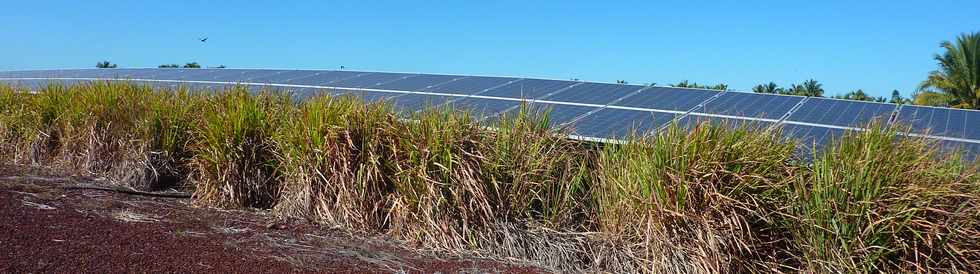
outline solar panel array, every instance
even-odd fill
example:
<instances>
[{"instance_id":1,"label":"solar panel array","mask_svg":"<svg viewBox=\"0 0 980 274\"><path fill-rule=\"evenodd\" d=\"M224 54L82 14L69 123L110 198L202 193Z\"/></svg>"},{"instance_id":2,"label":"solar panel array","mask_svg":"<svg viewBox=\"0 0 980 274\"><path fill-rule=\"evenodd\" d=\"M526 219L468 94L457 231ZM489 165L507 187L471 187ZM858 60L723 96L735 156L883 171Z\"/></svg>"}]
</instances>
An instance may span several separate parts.
<instances>
[{"instance_id":1,"label":"solar panel array","mask_svg":"<svg viewBox=\"0 0 980 274\"><path fill-rule=\"evenodd\" d=\"M273 87L289 90L300 99L321 94L359 96L370 102L385 100L391 102L399 112L412 113L426 108L446 106L471 112L486 121L518 111L523 102L534 108L549 109L553 126L568 126L576 138L600 141L617 141L632 133L649 134L662 129L673 121L687 127L703 122L734 126L751 124L760 127L782 126L784 136L798 139L818 150L849 130L859 130L872 121L910 126L912 136L936 139L949 151L960 151L973 158L980 154L980 111L914 106L808 97L719 91L696 89L524 78L375 72L315 70L225 69L71 69L0 72L0 81L35 88L44 86L53 81L68 83L98 80L123 80L146 83L159 87L188 86L192 88L218 89L238 84L259 88Z\"/></svg>"}]
</instances>

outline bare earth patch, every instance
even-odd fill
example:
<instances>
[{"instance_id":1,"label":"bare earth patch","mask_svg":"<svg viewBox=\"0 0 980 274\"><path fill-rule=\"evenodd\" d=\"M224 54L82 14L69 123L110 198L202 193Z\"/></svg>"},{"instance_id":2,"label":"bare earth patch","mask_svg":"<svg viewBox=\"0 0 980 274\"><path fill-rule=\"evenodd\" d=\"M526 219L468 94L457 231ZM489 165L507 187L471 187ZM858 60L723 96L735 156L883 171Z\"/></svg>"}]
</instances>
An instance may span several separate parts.
<instances>
[{"instance_id":1,"label":"bare earth patch","mask_svg":"<svg viewBox=\"0 0 980 274\"><path fill-rule=\"evenodd\" d=\"M54 174L40 169L7 166L0 168L0 220L0 269L2 273L43 272L47 273L194 272L255 273L259 272L380 273L540 273L540 269L484 259L468 258L441 258L413 251L389 240L352 235L298 220L279 220L262 211L229 211L192 207L189 199L160 198L89 189L64 189L85 179Z\"/></svg>"}]
</instances>

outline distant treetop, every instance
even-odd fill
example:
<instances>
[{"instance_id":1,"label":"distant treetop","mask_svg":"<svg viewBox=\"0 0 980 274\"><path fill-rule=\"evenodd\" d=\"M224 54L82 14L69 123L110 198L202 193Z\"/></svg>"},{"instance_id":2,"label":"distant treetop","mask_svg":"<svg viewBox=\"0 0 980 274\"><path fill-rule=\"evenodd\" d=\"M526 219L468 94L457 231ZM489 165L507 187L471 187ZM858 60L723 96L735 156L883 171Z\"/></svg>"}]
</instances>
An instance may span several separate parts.
<instances>
[{"instance_id":1,"label":"distant treetop","mask_svg":"<svg viewBox=\"0 0 980 274\"><path fill-rule=\"evenodd\" d=\"M101 62L98 62L96 66L98 68L117 68L117 65L109 62L110 61L105 61Z\"/></svg>"}]
</instances>

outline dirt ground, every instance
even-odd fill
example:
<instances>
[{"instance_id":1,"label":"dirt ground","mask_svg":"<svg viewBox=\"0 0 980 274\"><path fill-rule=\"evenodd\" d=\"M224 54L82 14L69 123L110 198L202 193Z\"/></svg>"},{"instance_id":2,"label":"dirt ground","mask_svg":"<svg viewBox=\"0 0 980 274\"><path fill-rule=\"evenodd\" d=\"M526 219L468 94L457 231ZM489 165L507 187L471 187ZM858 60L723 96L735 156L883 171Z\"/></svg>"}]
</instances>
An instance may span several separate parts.
<instances>
[{"instance_id":1,"label":"dirt ground","mask_svg":"<svg viewBox=\"0 0 980 274\"><path fill-rule=\"evenodd\" d=\"M541 273L541 269L485 259L465 258L442 258L414 251L387 239L351 235L342 231L321 227L301 220L281 221L262 211L228 211L190 206L190 199L150 197L101 190L64 188L87 180L83 178L57 175L41 169L5 166L0 168L0 267L0 273L173 273L266 273L270 272L311 273Z\"/></svg>"}]
</instances>

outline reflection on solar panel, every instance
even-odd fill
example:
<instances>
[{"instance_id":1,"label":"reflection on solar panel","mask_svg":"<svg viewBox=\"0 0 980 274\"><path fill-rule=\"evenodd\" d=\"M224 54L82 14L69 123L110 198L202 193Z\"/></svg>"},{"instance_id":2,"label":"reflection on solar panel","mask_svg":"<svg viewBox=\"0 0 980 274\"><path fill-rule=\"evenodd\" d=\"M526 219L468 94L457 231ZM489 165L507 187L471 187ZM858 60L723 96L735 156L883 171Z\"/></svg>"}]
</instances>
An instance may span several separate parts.
<instances>
[{"instance_id":1,"label":"reflection on solar panel","mask_svg":"<svg viewBox=\"0 0 980 274\"><path fill-rule=\"evenodd\" d=\"M551 93L574 85L576 83L565 81L531 79L524 79L526 80L518 81L490 90L480 95L491 96L524 99L537 99Z\"/></svg>"},{"instance_id":2,"label":"reflection on solar panel","mask_svg":"<svg viewBox=\"0 0 980 274\"><path fill-rule=\"evenodd\" d=\"M971 160L980 153L980 111L914 106L842 100L666 87L659 87L523 78L351 71L240 69L173 69L87 69L0 71L0 82L36 89L52 83L70 84L93 80L128 80L163 88L189 87L199 89L216 90L239 84L246 85L254 91L269 88L286 90L300 101L321 94L358 97L370 102L388 101L397 110L407 115L427 108L444 107L471 112L477 119L486 122L517 113L523 104L532 112L548 113L552 127L565 126L578 138L600 138L591 140L617 140L632 133L648 134L663 128L673 121L688 129L702 123L735 127L742 126L781 130L783 136L797 140L819 150L849 130L859 130L871 121L892 122L896 125L911 127L910 135L936 140L946 151L966 154Z\"/></svg>"},{"instance_id":3,"label":"reflection on solar panel","mask_svg":"<svg viewBox=\"0 0 980 274\"><path fill-rule=\"evenodd\" d=\"M778 119L788 112L804 98L796 96L779 96L750 93L727 92L722 94L695 111L702 113L771 119Z\"/></svg>"},{"instance_id":4,"label":"reflection on solar panel","mask_svg":"<svg viewBox=\"0 0 980 274\"><path fill-rule=\"evenodd\" d=\"M683 111L687 111L695 107L706 100L720 93L716 91L677 88L657 87L646 89L633 96L612 104L618 106L655 109L658 110Z\"/></svg>"},{"instance_id":5,"label":"reflection on solar panel","mask_svg":"<svg viewBox=\"0 0 980 274\"><path fill-rule=\"evenodd\" d=\"M412 77L417 75L410 74L390 73L370 73L351 78L334 81L328 84L332 86L351 88L374 88L379 85Z\"/></svg>"},{"instance_id":6,"label":"reflection on solar panel","mask_svg":"<svg viewBox=\"0 0 980 274\"><path fill-rule=\"evenodd\" d=\"M888 122L897 105L891 104L857 101L844 100L820 98L811 98L787 119L791 121L838 126L847 127L862 127L873 121L884 122Z\"/></svg>"},{"instance_id":7,"label":"reflection on solar panel","mask_svg":"<svg viewBox=\"0 0 980 274\"><path fill-rule=\"evenodd\" d=\"M612 84L590 83L583 83L569 88L547 98L547 100L590 104L598 104L603 105L628 95L643 88L643 86L639 86Z\"/></svg>"},{"instance_id":8,"label":"reflection on solar panel","mask_svg":"<svg viewBox=\"0 0 980 274\"><path fill-rule=\"evenodd\" d=\"M611 109L607 108L594 113L574 122L574 133L582 136L589 137L612 139L627 137L632 134L636 134L645 135L670 122L677 116L673 113L616 109Z\"/></svg>"},{"instance_id":9,"label":"reflection on solar panel","mask_svg":"<svg viewBox=\"0 0 980 274\"><path fill-rule=\"evenodd\" d=\"M896 122L901 125L910 126L913 132L923 134L930 134L949 137L973 139L980 139L980 111L962 110L940 108L913 106L903 106L898 115Z\"/></svg>"}]
</instances>

